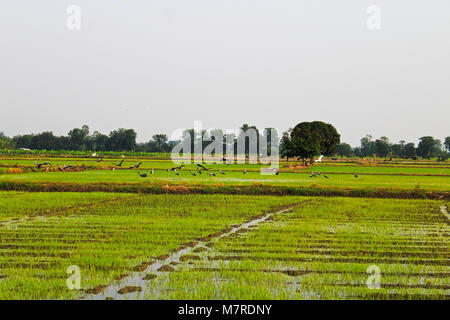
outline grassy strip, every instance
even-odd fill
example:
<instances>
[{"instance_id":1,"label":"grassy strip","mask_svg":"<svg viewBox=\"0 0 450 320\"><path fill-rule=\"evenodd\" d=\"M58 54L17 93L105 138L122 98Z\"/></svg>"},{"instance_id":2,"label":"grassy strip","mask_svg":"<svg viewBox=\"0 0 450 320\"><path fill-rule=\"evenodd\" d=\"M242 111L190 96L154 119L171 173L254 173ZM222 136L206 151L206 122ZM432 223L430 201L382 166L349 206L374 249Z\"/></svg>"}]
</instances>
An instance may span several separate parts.
<instances>
[{"instance_id":1,"label":"grassy strip","mask_svg":"<svg viewBox=\"0 0 450 320\"><path fill-rule=\"evenodd\" d=\"M366 189L358 188L338 188L286 186L268 186L259 184L247 185L207 185L155 184L146 185L138 184L125 184L113 183L91 184L67 183L43 183L0 181L0 190L10 191L47 192L103 192L126 193L170 194L224 194L257 195L294 196L315 196L338 197L356 197L379 198L414 199L450 200L450 192L444 191L428 191L421 189L399 189L391 188L387 189L381 188Z\"/></svg>"}]
</instances>

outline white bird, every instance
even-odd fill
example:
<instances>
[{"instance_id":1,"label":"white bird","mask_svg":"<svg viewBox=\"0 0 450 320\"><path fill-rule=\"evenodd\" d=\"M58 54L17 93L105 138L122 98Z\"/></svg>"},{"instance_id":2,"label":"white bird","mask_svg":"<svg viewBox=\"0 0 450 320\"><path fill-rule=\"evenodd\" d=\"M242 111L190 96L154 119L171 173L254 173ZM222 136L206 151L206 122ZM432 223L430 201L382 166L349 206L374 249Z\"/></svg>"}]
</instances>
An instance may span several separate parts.
<instances>
[{"instance_id":1,"label":"white bird","mask_svg":"<svg viewBox=\"0 0 450 320\"><path fill-rule=\"evenodd\" d=\"M317 162L322 162L323 155L320 155L318 159L314 161Z\"/></svg>"},{"instance_id":2,"label":"white bird","mask_svg":"<svg viewBox=\"0 0 450 320\"><path fill-rule=\"evenodd\" d=\"M155 174L154 173L154 169L152 167L151 171L151 175Z\"/></svg>"}]
</instances>

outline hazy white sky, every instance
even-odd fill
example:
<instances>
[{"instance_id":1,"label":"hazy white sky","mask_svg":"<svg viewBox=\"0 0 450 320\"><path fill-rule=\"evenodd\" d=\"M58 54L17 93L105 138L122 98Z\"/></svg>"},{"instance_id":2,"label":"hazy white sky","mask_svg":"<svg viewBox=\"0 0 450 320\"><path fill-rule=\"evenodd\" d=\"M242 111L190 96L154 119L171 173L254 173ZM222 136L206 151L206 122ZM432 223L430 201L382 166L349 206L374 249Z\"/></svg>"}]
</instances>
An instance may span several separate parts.
<instances>
[{"instance_id":1,"label":"hazy white sky","mask_svg":"<svg viewBox=\"0 0 450 320\"><path fill-rule=\"evenodd\" d=\"M87 124L94 130L106 133L119 127L134 128L138 133L138 142L146 141L155 133L170 133L178 128L193 127L194 120L201 120L207 128L233 129L245 122L261 127L273 127L284 130L302 121L321 120L335 124L344 141L357 145L361 137L370 132L375 137L386 135L394 141L402 139L415 142L422 135L432 135L441 139L450 134L450 1L446 0L327 0L76 0L12 0L0 2L0 130L9 136L52 129L55 134L66 134L69 129ZM71 31L66 27L67 6L72 4L81 7L81 31ZM367 15L366 10L369 5L378 5L381 9L381 30L369 30L366 25Z\"/></svg>"}]
</instances>

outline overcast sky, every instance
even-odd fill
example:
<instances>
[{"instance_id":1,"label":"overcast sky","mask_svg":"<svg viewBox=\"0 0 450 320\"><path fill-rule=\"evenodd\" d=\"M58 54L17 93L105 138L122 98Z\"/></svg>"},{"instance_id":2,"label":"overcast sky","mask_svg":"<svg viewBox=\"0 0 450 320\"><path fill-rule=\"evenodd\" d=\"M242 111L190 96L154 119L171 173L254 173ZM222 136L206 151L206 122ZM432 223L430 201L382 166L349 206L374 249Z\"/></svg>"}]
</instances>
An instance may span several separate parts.
<instances>
[{"instance_id":1,"label":"overcast sky","mask_svg":"<svg viewBox=\"0 0 450 320\"><path fill-rule=\"evenodd\" d=\"M403 139L416 142L420 136L431 135L441 139L450 134L450 0L342 0L338 1L328 0L104 0L9 0L0 3L0 130L8 136L50 130L59 135L84 124L105 133L120 127L133 128L138 132L138 142L146 141L155 133L170 133L179 128L193 127L195 120L201 120L206 128L234 129L245 122L261 128L274 127L283 131L302 121L320 120L334 124L344 141L357 145L361 137L368 133L376 137L387 136L394 142ZM81 8L81 30L69 30L67 26L67 6L74 4ZM369 16L366 11L370 5L377 5L381 10L381 30L369 30L366 23Z\"/></svg>"}]
</instances>

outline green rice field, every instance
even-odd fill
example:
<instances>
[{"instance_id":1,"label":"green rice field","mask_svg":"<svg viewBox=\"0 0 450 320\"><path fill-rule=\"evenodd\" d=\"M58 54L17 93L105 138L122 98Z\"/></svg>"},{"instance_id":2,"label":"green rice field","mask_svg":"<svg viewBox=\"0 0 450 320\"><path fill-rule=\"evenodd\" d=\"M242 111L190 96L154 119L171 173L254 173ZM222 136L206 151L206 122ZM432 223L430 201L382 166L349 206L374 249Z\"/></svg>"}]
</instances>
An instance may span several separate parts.
<instances>
[{"instance_id":1,"label":"green rice field","mask_svg":"<svg viewBox=\"0 0 450 320\"><path fill-rule=\"evenodd\" d=\"M37 158L38 162L52 162L51 171L35 167L33 160L17 156L0 158L0 299L314 299L450 299L450 222L447 210L450 199L450 164L421 161L420 166L405 162L369 166L353 161L329 161L306 169L282 161L278 175L260 175L261 165L204 163L210 170L199 173L195 164L187 164L175 173L172 161L159 159L126 159L123 167L115 166L121 159L106 159L100 164L91 159L63 157ZM70 286L74 268L79 270L77 286ZM53 170L57 164L75 166L66 170ZM127 169L137 162L142 162L140 169ZM350 191L336 196L335 190ZM317 177L311 177L311 172L322 172ZM148 176L140 177L143 169Z\"/></svg>"}]
</instances>

